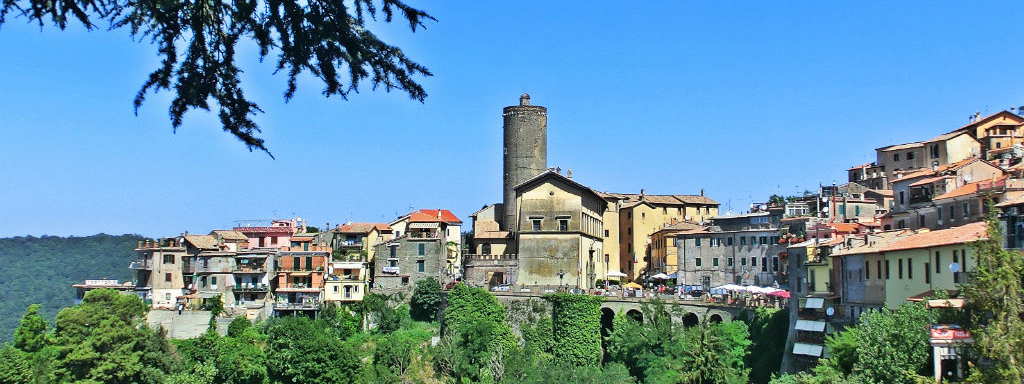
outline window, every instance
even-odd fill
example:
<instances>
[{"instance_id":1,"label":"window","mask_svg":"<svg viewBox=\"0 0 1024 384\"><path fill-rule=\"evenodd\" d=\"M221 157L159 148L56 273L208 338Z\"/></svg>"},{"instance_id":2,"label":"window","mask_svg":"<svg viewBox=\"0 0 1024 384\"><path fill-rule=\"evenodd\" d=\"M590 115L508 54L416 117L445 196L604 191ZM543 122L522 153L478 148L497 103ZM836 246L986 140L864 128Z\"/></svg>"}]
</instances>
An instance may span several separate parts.
<instances>
[{"instance_id":1,"label":"window","mask_svg":"<svg viewBox=\"0 0 1024 384\"><path fill-rule=\"evenodd\" d=\"M277 245L278 243L278 237L275 236L270 238L271 240L271 245Z\"/></svg>"},{"instance_id":2,"label":"window","mask_svg":"<svg viewBox=\"0 0 1024 384\"><path fill-rule=\"evenodd\" d=\"M923 227L922 228L926 226L925 220L925 216L923 215L919 215L919 227Z\"/></svg>"},{"instance_id":3,"label":"window","mask_svg":"<svg viewBox=\"0 0 1024 384\"><path fill-rule=\"evenodd\" d=\"M425 261L423 260L417 260L416 263L417 272L425 272Z\"/></svg>"},{"instance_id":4,"label":"window","mask_svg":"<svg viewBox=\"0 0 1024 384\"><path fill-rule=\"evenodd\" d=\"M907 152L906 155L906 159L909 160L913 160L914 158L914 152Z\"/></svg>"},{"instance_id":5,"label":"window","mask_svg":"<svg viewBox=\"0 0 1024 384\"><path fill-rule=\"evenodd\" d=\"M854 216L860 216L861 212L861 206L857 205L855 205L854 208Z\"/></svg>"},{"instance_id":6,"label":"window","mask_svg":"<svg viewBox=\"0 0 1024 384\"><path fill-rule=\"evenodd\" d=\"M609 237L610 235L610 234L609 230L604 230L604 237Z\"/></svg>"},{"instance_id":7,"label":"window","mask_svg":"<svg viewBox=\"0 0 1024 384\"><path fill-rule=\"evenodd\" d=\"M740 258L741 264L742 266L746 266L747 264L746 258L742 258L742 257Z\"/></svg>"},{"instance_id":8,"label":"window","mask_svg":"<svg viewBox=\"0 0 1024 384\"><path fill-rule=\"evenodd\" d=\"M401 280L401 284L404 286L410 285L409 284L409 280L410 280L408 276L403 276Z\"/></svg>"},{"instance_id":9,"label":"window","mask_svg":"<svg viewBox=\"0 0 1024 384\"><path fill-rule=\"evenodd\" d=\"M995 146L997 149L1001 148L1001 142L997 142L996 141Z\"/></svg>"},{"instance_id":10,"label":"window","mask_svg":"<svg viewBox=\"0 0 1024 384\"><path fill-rule=\"evenodd\" d=\"M941 271L941 265L940 252L936 250L935 255L935 273L940 275Z\"/></svg>"},{"instance_id":11,"label":"window","mask_svg":"<svg viewBox=\"0 0 1024 384\"><path fill-rule=\"evenodd\" d=\"M702 265L702 259L698 257L699 258L695 258L695 266L697 267L701 267Z\"/></svg>"},{"instance_id":12,"label":"window","mask_svg":"<svg viewBox=\"0 0 1024 384\"><path fill-rule=\"evenodd\" d=\"M898 279L903 279L903 259L898 259Z\"/></svg>"},{"instance_id":13,"label":"window","mask_svg":"<svg viewBox=\"0 0 1024 384\"><path fill-rule=\"evenodd\" d=\"M762 257L761 260L761 264L762 270L763 272L767 272L768 263L767 258L768 257Z\"/></svg>"},{"instance_id":14,"label":"window","mask_svg":"<svg viewBox=\"0 0 1024 384\"><path fill-rule=\"evenodd\" d=\"M779 258L776 256L772 258L772 268L775 272L779 271Z\"/></svg>"},{"instance_id":15,"label":"window","mask_svg":"<svg viewBox=\"0 0 1024 384\"><path fill-rule=\"evenodd\" d=\"M956 219L955 210L953 205L950 205L949 208L949 215L950 219Z\"/></svg>"},{"instance_id":16,"label":"window","mask_svg":"<svg viewBox=\"0 0 1024 384\"><path fill-rule=\"evenodd\" d=\"M953 252L953 263L958 263L959 261L959 253L956 249ZM955 272L953 278L953 282L955 283L959 283L959 272Z\"/></svg>"},{"instance_id":17,"label":"window","mask_svg":"<svg viewBox=\"0 0 1024 384\"><path fill-rule=\"evenodd\" d=\"M695 243L695 247L700 247L701 245L701 240L698 236L697 238L694 238Z\"/></svg>"},{"instance_id":18,"label":"window","mask_svg":"<svg viewBox=\"0 0 1024 384\"><path fill-rule=\"evenodd\" d=\"M909 279L913 279L912 259L908 257L907 260L907 278Z\"/></svg>"},{"instance_id":19,"label":"window","mask_svg":"<svg viewBox=\"0 0 1024 384\"><path fill-rule=\"evenodd\" d=\"M173 277L172 273L165 273L165 282L171 282Z\"/></svg>"},{"instance_id":20,"label":"window","mask_svg":"<svg viewBox=\"0 0 1024 384\"><path fill-rule=\"evenodd\" d=\"M760 236L759 239L759 244L762 245L766 245L767 243L767 237L765 236Z\"/></svg>"},{"instance_id":21,"label":"window","mask_svg":"<svg viewBox=\"0 0 1024 384\"><path fill-rule=\"evenodd\" d=\"M390 247L389 248L389 257L394 258L398 257L397 256L397 246L392 246Z\"/></svg>"},{"instance_id":22,"label":"window","mask_svg":"<svg viewBox=\"0 0 1024 384\"><path fill-rule=\"evenodd\" d=\"M924 279L926 284L930 284L931 282L931 276L929 266L930 268L930 263L926 262L924 265L925 270L924 275Z\"/></svg>"},{"instance_id":23,"label":"window","mask_svg":"<svg viewBox=\"0 0 1024 384\"><path fill-rule=\"evenodd\" d=\"M540 218L531 218L532 226L532 230L535 231L540 231L541 229L541 225L542 219Z\"/></svg>"},{"instance_id":24,"label":"window","mask_svg":"<svg viewBox=\"0 0 1024 384\"><path fill-rule=\"evenodd\" d=\"M870 263L867 261L865 261L864 269L864 273L866 277L866 278L870 279Z\"/></svg>"},{"instance_id":25,"label":"window","mask_svg":"<svg viewBox=\"0 0 1024 384\"><path fill-rule=\"evenodd\" d=\"M302 265L301 261L302 261L301 257L297 256L293 256L293 263L292 270L302 270Z\"/></svg>"},{"instance_id":26,"label":"window","mask_svg":"<svg viewBox=\"0 0 1024 384\"><path fill-rule=\"evenodd\" d=\"M890 262L887 258L887 260L885 260L885 279L890 279Z\"/></svg>"},{"instance_id":27,"label":"window","mask_svg":"<svg viewBox=\"0 0 1024 384\"><path fill-rule=\"evenodd\" d=\"M306 268L309 270L313 270L313 257L311 256L307 256L306 259Z\"/></svg>"},{"instance_id":28,"label":"window","mask_svg":"<svg viewBox=\"0 0 1024 384\"><path fill-rule=\"evenodd\" d=\"M713 267L718 267L719 265L719 258L715 257L713 259L712 257Z\"/></svg>"},{"instance_id":29,"label":"window","mask_svg":"<svg viewBox=\"0 0 1024 384\"><path fill-rule=\"evenodd\" d=\"M942 213L943 211L941 207L938 207L936 211L937 213L937 220L941 221L942 219Z\"/></svg>"},{"instance_id":30,"label":"window","mask_svg":"<svg viewBox=\"0 0 1024 384\"><path fill-rule=\"evenodd\" d=\"M894 153L893 156L893 161L900 161L900 157L898 153Z\"/></svg>"},{"instance_id":31,"label":"window","mask_svg":"<svg viewBox=\"0 0 1024 384\"><path fill-rule=\"evenodd\" d=\"M905 191L899 191L899 204L901 205L905 204Z\"/></svg>"},{"instance_id":32,"label":"window","mask_svg":"<svg viewBox=\"0 0 1024 384\"><path fill-rule=\"evenodd\" d=\"M728 237L727 240L727 244L728 246L732 246L734 241L732 237Z\"/></svg>"},{"instance_id":33,"label":"window","mask_svg":"<svg viewBox=\"0 0 1024 384\"><path fill-rule=\"evenodd\" d=\"M481 245L481 253L485 255L490 255L491 253L491 244L487 243Z\"/></svg>"},{"instance_id":34,"label":"window","mask_svg":"<svg viewBox=\"0 0 1024 384\"><path fill-rule=\"evenodd\" d=\"M845 204L837 204L836 212L836 216L839 217L843 217L847 216L845 214L846 208Z\"/></svg>"},{"instance_id":35,"label":"window","mask_svg":"<svg viewBox=\"0 0 1024 384\"><path fill-rule=\"evenodd\" d=\"M876 263L876 271L877 279L882 279L882 264L881 260L877 260Z\"/></svg>"},{"instance_id":36,"label":"window","mask_svg":"<svg viewBox=\"0 0 1024 384\"><path fill-rule=\"evenodd\" d=\"M217 277L215 276L211 276L210 279L210 283L212 288L215 289L217 288Z\"/></svg>"},{"instance_id":37,"label":"window","mask_svg":"<svg viewBox=\"0 0 1024 384\"><path fill-rule=\"evenodd\" d=\"M969 203L966 201L962 203L963 211L963 215L965 218L970 216L969 209Z\"/></svg>"},{"instance_id":38,"label":"window","mask_svg":"<svg viewBox=\"0 0 1024 384\"><path fill-rule=\"evenodd\" d=\"M740 239L740 245L746 245L747 241L745 236L742 236L738 239Z\"/></svg>"},{"instance_id":39,"label":"window","mask_svg":"<svg viewBox=\"0 0 1024 384\"><path fill-rule=\"evenodd\" d=\"M425 244L420 243L419 245L418 243L417 255L420 256L424 256L425 254Z\"/></svg>"},{"instance_id":40,"label":"window","mask_svg":"<svg viewBox=\"0 0 1024 384\"><path fill-rule=\"evenodd\" d=\"M906 224L905 220L899 220L897 223L897 229L904 229L906 228Z\"/></svg>"},{"instance_id":41,"label":"window","mask_svg":"<svg viewBox=\"0 0 1024 384\"><path fill-rule=\"evenodd\" d=\"M734 258L730 257L728 258L727 259L727 266L731 266L730 267L734 266Z\"/></svg>"},{"instance_id":42,"label":"window","mask_svg":"<svg viewBox=\"0 0 1024 384\"><path fill-rule=\"evenodd\" d=\"M930 148L931 156L931 158L936 159L940 157L939 150L939 144L937 143L933 143Z\"/></svg>"},{"instance_id":43,"label":"window","mask_svg":"<svg viewBox=\"0 0 1024 384\"><path fill-rule=\"evenodd\" d=\"M755 257L751 257L751 266L756 267L757 265L757 258Z\"/></svg>"},{"instance_id":44,"label":"window","mask_svg":"<svg viewBox=\"0 0 1024 384\"><path fill-rule=\"evenodd\" d=\"M569 218L558 218L559 231L564 232L570 231L569 230Z\"/></svg>"},{"instance_id":45,"label":"window","mask_svg":"<svg viewBox=\"0 0 1024 384\"><path fill-rule=\"evenodd\" d=\"M173 254L164 254L163 257L163 263L166 264L173 264L175 263L174 256Z\"/></svg>"}]
</instances>

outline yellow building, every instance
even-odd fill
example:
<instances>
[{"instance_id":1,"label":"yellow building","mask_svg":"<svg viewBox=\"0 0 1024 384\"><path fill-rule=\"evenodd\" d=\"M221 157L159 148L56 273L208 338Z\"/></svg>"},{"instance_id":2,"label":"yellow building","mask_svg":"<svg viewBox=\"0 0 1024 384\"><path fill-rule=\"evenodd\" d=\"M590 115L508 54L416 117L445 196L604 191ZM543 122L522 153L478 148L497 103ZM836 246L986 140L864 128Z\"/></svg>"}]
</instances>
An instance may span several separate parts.
<instances>
[{"instance_id":1,"label":"yellow building","mask_svg":"<svg viewBox=\"0 0 1024 384\"><path fill-rule=\"evenodd\" d=\"M647 195L642 192L638 194L601 193L610 206L614 202L618 214L605 216L611 218L618 218L618 236L617 243L608 241L610 236L605 235L607 248L614 248L617 244L619 266L628 279L634 280L650 273L647 266L652 254L651 235L668 224L684 222L701 223L717 215L719 203L702 195ZM613 252L606 252L611 256Z\"/></svg>"},{"instance_id":2,"label":"yellow building","mask_svg":"<svg viewBox=\"0 0 1024 384\"><path fill-rule=\"evenodd\" d=\"M967 283L967 276L975 269L976 265L970 243L986 237L986 222L976 222L961 226L942 230L926 231L911 235L892 243L884 249L885 305L890 308L894 308L910 300L919 300L938 290L959 290L961 284ZM957 264L959 272L952 272L951 264Z\"/></svg>"},{"instance_id":3,"label":"yellow building","mask_svg":"<svg viewBox=\"0 0 1024 384\"><path fill-rule=\"evenodd\" d=\"M331 261L329 265L328 273L325 277L324 290L324 300L328 302L337 302L341 303L362 301L367 289L367 280L368 276L366 263L358 261Z\"/></svg>"},{"instance_id":4,"label":"yellow building","mask_svg":"<svg viewBox=\"0 0 1024 384\"><path fill-rule=\"evenodd\" d=\"M338 226L334 233L331 245L335 252L334 259L339 260L371 262L374 260L374 250L376 245L392 239L392 229L387 223L350 223Z\"/></svg>"},{"instance_id":5,"label":"yellow building","mask_svg":"<svg viewBox=\"0 0 1024 384\"><path fill-rule=\"evenodd\" d=\"M683 222L666 224L660 229L651 234L651 260L649 264L649 268L654 274L659 273L672 274L678 271L678 253L676 245L676 236L679 234L705 230L702 225Z\"/></svg>"}]
</instances>

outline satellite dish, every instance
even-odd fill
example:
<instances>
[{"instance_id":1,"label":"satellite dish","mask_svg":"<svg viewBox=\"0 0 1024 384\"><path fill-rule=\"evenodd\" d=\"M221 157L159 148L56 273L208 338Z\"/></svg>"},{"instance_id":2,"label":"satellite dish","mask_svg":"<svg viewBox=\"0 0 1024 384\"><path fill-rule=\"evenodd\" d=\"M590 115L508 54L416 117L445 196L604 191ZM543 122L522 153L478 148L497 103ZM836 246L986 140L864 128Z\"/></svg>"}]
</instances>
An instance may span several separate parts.
<instances>
[{"instance_id":1,"label":"satellite dish","mask_svg":"<svg viewBox=\"0 0 1024 384\"><path fill-rule=\"evenodd\" d=\"M835 309L832 307L828 307L826 310L826 315L830 317L834 315L835 313Z\"/></svg>"},{"instance_id":2,"label":"satellite dish","mask_svg":"<svg viewBox=\"0 0 1024 384\"><path fill-rule=\"evenodd\" d=\"M949 265L949 270L954 273L955 273L959 272L961 268L959 264L955 262Z\"/></svg>"}]
</instances>

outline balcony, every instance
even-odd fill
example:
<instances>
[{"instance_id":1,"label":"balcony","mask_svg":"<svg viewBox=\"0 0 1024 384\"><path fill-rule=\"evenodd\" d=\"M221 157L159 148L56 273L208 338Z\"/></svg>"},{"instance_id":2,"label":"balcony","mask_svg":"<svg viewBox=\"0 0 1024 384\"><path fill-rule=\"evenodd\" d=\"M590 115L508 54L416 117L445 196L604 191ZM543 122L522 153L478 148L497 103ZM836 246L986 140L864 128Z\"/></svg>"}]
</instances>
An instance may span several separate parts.
<instances>
[{"instance_id":1,"label":"balcony","mask_svg":"<svg viewBox=\"0 0 1024 384\"><path fill-rule=\"evenodd\" d=\"M347 275L331 275L327 276L327 280L330 281L355 282L363 282L362 276L353 274Z\"/></svg>"},{"instance_id":2,"label":"balcony","mask_svg":"<svg viewBox=\"0 0 1024 384\"><path fill-rule=\"evenodd\" d=\"M313 301L301 302L297 303L283 302L275 302L272 307L276 310L320 310L320 305L319 301Z\"/></svg>"},{"instance_id":3,"label":"balcony","mask_svg":"<svg viewBox=\"0 0 1024 384\"><path fill-rule=\"evenodd\" d=\"M129 266L130 269L139 270L152 270L153 266L151 260L145 259L147 260L142 260L132 261Z\"/></svg>"},{"instance_id":4,"label":"balcony","mask_svg":"<svg viewBox=\"0 0 1024 384\"><path fill-rule=\"evenodd\" d=\"M270 285L266 284L241 283L234 286L233 290L234 292L245 293L247 292L252 293L269 292L269 286Z\"/></svg>"},{"instance_id":5,"label":"balcony","mask_svg":"<svg viewBox=\"0 0 1024 384\"><path fill-rule=\"evenodd\" d=\"M227 265L211 265L193 264L194 268L193 273L202 274L225 274L232 273L231 268Z\"/></svg>"},{"instance_id":6,"label":"balcony","mask_svg":"<svg viewBox=\"0 0 1024 384\"><path fill-rule=\"evenodd\" d=\"M266 268L262 266L257 266L247 265L241 264L232 272L237 273L265 273L267 272Z\"/></svg>"},{"instance_id":7,"label":"balcony","mask_svg":"<svg viewBox=\"0 0 1024 384\"><path fill-rule=\"evenodd\" d=\"M389 274L396 275L400 273L400 268L397 266L385 266L383 267L382 268L382 272L385 274Z\"/></svg>"},{"instance_id":8,"label":"balcony","mask_svg":"<svg viewBox=\"0 0 1024 384\"><path fill-rule=\"evenodd\" d=\"M340 247L345 248L362 248L364 244L361 240L345 240L338 243Z\"/></svg>"},{"instance_id":9,"label":"balcony","mask_svg":"<svg viewBox=\"0 0 1024 384\"><path fill-rule=\"evenodd\" d=\"M409 232L407 235L409 239L414 240L437 240L441 239L439 232L429 231L420 231L418 232Z\"/></svg>"}]
</instances>

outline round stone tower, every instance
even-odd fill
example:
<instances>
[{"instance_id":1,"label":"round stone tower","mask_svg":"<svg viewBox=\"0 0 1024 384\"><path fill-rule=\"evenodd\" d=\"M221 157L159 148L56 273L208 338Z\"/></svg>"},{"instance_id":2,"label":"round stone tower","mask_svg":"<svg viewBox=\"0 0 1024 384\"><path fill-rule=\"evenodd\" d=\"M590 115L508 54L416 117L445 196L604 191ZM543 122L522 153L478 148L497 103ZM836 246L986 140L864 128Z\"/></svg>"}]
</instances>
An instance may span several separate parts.
<instances>
[{"instance_id":1,"label":"round stone tower","mask_svg":"<svg viewBox=\"0 0 1024 384\"><path fill-rule=\"evenodd\" d=\"M504 148L503 167L503 189L504 221L503 225L505 230L516 230L516 208L514 187L519 184L547 170L547 109L542 106L536 106L530 105L530 96L524 93L520 97L520 105L504 107L503 113Z\"/></svg>"}]
</instances>

